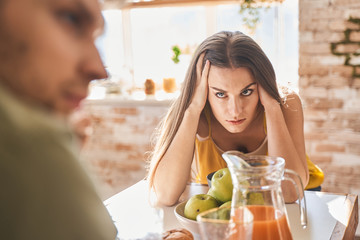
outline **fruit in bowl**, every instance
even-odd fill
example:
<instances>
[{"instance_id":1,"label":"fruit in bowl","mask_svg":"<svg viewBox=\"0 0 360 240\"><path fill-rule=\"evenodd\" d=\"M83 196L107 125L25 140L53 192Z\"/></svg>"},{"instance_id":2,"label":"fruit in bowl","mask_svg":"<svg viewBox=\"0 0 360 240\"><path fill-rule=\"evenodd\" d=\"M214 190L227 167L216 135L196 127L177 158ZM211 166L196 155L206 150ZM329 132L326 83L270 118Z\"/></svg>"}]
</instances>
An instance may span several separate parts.
<instances>
[{"instance_id":1,"label":"fruit in bowl","mask_svg":"<svg viewBox=\"0 0 360 240\"><path fill-rule=\"evenodd\" d=\"M199 225L196 220L196 216L200 213L207 210L218 207L219 204L216 199L206 194L198 194L193 196L188 200L180 203L175 207L174 211L175 215L178 220L186 229L190 230L193 234L198 235L199 233Z\"/></svg>"},{"instance_id":2,"label":"fruit in bowl","mask_svg":"<svg viewBox=\"0 0 360 240\"><path fill-rule=\"evenodd\" d=\"M232 199L233 187L231 176L230 172L228 168L224 168L219 170L214 173L211 179L211 186L207 194L213 197L222 203L228 202Z\"/></svg>"},{"instance_id":3,"label":"fruit in bowl","mask_svg":"<svg viewBox=\"0 0 360 240\"><path fill-rule=\"evenodd\" d=\"M193 234L195 235L200 233L199 226L198 222L196 220L192 220L185 217L184 213L184 209L187 201L184 201L180 203L175 207L174 212L176 217L182 226L188 230Z\"/></svg>"},{"instance_id":4,"label":"fruit in bowl","mask_svg":"<svg viewBox=\"0 0 360 240\"><path fill-rule=\"evenodd\" d=\"M220 204L220 208L227 207L231 207L231 205L232 201L228 201L226 202L221 205Z\"/></svg>"},{"instance_id":5,"label":"fruit in bowl","mask_svg":"<svg viewBox=\"0 0 360 240\"><path fill-rule=\"evenodd\" d=\"M208 210L219 207L222 208L230 209L231 205L233 186L230 172L228 168L224 168L212 173L210 188L207 194L198 194L193 196L187 201L182 202L176 206L174 211L177 218L181 224L195 234L199 234L199 226L196 217L201 213ZM247 200L247 204L252 205L260 205L264 204L264 199L262 193L251 192L247 192L246 196ZM245 185L249 185L249 182L246 181L241 184Z\"/></svg>"},{"instance_id":6,"label":"fruit in bowl","mask_svg":"<svg viewBox=\"0 0 360 240\"><path fill-rule=\"evenodd\" d=\"M219 204L217 200L213 197L207 194L198 194L193 196L186 202L186 204L184 210L184 216L188 218L189 219L196 220L197 215L202 212L219 206Z\"/></svg>"},{"instance_id":7,"label":"fruit in bowl","mask_svg":"<svg viewBox=\"0 0 360 240\"><path fill-rule=\"evenodd\" d=\"M220 204L223 204L232 200L233 186L230 172L228 168L224 168L214 172L207 175L208 184L210 188L207 194L212 196L217 199ZM246 196L248 205L260 205L264 204L264 199L262 193L252 192L248 192ZM244 181L241 185L250 185L248 181ZM228 206L230 206L230 202L229 204Z\"/></svg>"}]
</instances>

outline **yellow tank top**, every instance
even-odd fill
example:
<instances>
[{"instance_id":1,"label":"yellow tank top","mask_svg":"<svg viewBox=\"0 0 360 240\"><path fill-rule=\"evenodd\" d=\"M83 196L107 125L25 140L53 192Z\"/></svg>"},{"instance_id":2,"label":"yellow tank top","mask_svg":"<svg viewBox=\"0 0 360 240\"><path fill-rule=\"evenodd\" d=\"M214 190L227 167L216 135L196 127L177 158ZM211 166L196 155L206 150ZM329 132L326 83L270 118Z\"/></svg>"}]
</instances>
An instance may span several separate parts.
<instances>
[{"instance_id":1,"label":"yellow tank top","mask_svg":"<svg viewBox=\"0 0 360 240\"><path fill-rule=\"evenodd\" d=\"M206 178L208 174L228 166L221 156L223 152L220 148L216 145L211 136L211 126L210 115L209 111L205 110L205 114L208 124L209 130L208 137L200 140L198 135L195 141L195 157L192 169L193 182L194 181L198 183L207 184L207 180ZM320 186L324 179L324 175L321 169L313 163L306 154L306 158L310 176L308 184L305 189L309 189L314 188ZM263 142L255 151L246 154L251 155L267 155L267 137L266 136Z\"/></svg>"}]
</instances>

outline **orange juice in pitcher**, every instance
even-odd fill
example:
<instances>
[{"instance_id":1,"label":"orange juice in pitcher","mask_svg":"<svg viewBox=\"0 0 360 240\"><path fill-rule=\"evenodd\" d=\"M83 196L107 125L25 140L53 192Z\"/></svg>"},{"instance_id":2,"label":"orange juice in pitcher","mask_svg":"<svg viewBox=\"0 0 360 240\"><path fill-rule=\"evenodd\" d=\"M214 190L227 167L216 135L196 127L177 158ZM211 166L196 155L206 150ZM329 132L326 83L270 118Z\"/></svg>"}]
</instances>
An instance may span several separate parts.
<instances>
[{"instance_id":1,"label":"orange juice in pitcher","mask_svg":"<svg viewBox=\"0 0 360 240\"><path fill-rule=\"evenodd\" d=\"M286 217L286 215L277 210L273 207L269 206L254 205L252 206L246 206L252 213L254 217L253 228L253 240L267 240L274 239L291 240L293 239L290 230Z\"/></svg>"},{"instance_id":2,"label":"orange juice in pitcher","mask_svg":"<svg viewBox=\"0 0 360 240\"><path fill-rule=\"evenodd\" d=\"M237 151L228 151L222 155L226 162L230 171L234 188L233 187L232 205L231 207L232 211L231 215L236 217L236 209L241 206L246 208L253 214L253 229L252 240L293 240L288 222L286 209L281 187L281 181L286 180L292 182L296 188L299 200L299 207L302 227L306 227L307 222L305 197L301 180L299 176L293 171L284 168L285 160L280 157L245 155ZM295 177L300 184L296 184L293 178L284 175L284 173ZM304 196L302 200L301 196Z\"/></svg>"}]
</instances>

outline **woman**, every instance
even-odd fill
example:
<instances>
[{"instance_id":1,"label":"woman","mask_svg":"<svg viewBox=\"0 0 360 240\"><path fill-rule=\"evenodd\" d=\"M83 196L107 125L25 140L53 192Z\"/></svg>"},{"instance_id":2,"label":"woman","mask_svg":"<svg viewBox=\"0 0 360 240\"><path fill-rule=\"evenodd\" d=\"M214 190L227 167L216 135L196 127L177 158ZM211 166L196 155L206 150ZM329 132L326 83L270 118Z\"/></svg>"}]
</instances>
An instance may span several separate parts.
<instances>
[{"instance_id":1,"label":"woman","mask_svg":"<svg viewBox=\"0 0 360 240\"><path fill-rule=\"evenodd\" d=\"M224 151L238 150L248 154L258 154L283 157L286 162L285 167L297 172L305 185L312 188L320 185L323 178L322 172L306 158L303 127L303 113L300 99L295 93L285 92L281 97L278 90L274 70L269 60L259 46L249 37L240 32L220 32L208 38L200 45L195 53L189 68L179 97L171 107L157 130L157 142L151 158L149 173L149 182L161 203L167 205L174 205L184 190L189 179L196 182L205 183L207 174L227 166L221 155ZM285 199L293 199L292 191L285 191ZM315 173L309 180L309 169Z\"/></svg>"}]
</instances>

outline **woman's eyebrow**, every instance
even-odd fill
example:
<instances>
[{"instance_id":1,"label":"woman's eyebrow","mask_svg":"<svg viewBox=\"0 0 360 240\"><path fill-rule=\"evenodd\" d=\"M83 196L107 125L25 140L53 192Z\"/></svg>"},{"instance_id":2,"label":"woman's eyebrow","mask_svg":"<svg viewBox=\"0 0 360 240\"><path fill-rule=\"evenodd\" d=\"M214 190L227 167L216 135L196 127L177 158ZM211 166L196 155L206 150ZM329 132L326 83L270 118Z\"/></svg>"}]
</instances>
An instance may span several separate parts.
<instances>
[{"instance_id":1,"label":"woman's eyebrow","mask_svg":"<svg viewBox=\"0 0 360 240\"><path fill-rule=\"evenodd\" d=\"M243 91L247 89L251 86L257 84L256 82L253 82L251 83L241 90Z\"/></svg>"},{"instance_id":2,"label":"woman's eyebrow","mask_svg":"<svg viewBox=\"0 0 360 240\"><path fill-rule=\"evenodd\" d=\"M219 88L214 87L210 86L209 85L210 88L220 92L226 92L226 91Z\"/></svg>"},{"instance_id":3,"label":"woman's eyebrow","mask_svg":"<svg viewBox=\"0 0 360 240\"><path fill-rule=\"evenodd\" d=\"M216 87L209 86L210 88L215 90L218 91L226 93L227 91L224 90ZM241 90L242 91L246 90L247 89L251 86L257 84L256 82L251 82L253 83L248 84L246 87Z\"/></svg>"}]
</instances>

